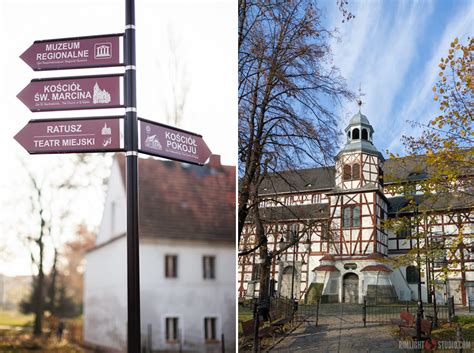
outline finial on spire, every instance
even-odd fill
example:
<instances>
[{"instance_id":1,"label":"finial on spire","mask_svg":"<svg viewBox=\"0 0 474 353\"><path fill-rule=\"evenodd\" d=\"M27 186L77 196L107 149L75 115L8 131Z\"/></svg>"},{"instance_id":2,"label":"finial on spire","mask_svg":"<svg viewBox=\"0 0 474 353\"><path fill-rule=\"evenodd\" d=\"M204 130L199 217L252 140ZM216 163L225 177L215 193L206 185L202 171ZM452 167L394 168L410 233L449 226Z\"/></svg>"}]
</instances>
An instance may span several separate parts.
<instances>
[{"instance_id":1,"label":"finial on spire","mask_svg":"<svg viewBox=\"0 0 474 353\"><path fill-rule=\"evenodd\" d=\"M359 114L361 111L361 106L363 105L362 98L364 95L365 97L365 93L362 93L361 84L359 84L359 90L358 88L359 93L359 97L357 101L357 103L359 107Z\"/></svg>"}]
</instances>

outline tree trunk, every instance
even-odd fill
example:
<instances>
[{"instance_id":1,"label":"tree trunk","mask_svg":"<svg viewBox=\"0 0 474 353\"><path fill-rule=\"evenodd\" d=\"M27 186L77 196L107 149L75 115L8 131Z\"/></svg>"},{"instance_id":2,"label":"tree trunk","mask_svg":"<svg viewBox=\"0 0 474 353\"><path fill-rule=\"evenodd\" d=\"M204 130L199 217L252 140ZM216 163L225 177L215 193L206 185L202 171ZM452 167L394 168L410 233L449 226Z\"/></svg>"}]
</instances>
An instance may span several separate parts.
<instances>
[{"instance_id":1,"label":"tree trunk","mask_svg":"<svg viewBox=\"0 0 474 353\"><path fill-rule=\"evenodd\" d=\"M36 337L41 336L42 332L42 325L44 309L44 297L43 293L44 283L44 273L43 269L44 245L42 241L42 236L40 236L38 242L40 253L38 268L38 272L37 281L35 288L35 299L34 312L35 316L34 323L34 328L33 332Z\"/></svg>"}]
</instances>

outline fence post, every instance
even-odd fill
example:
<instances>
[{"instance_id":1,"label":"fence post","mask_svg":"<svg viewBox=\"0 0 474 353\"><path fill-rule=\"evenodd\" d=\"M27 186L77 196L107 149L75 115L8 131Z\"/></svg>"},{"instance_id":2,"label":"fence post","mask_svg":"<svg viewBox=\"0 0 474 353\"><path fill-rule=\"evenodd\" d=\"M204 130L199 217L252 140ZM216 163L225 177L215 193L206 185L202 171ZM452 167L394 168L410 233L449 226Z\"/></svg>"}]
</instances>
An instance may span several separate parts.
<instances>
[{"instance_id":1,"label":"fence post","mask_svg":"<svg viewBox=\"0 0 474 353\"><path fill-rule=\"evenodd\" d=\"M455 311L454 300L454 296L451 297L452 309L452 314L454 318L455 315Z\"/></svg>"},{"instance_id":2,"label":"fence post","mask_svg":"<svg viewBox=\"0 0 474 353\"><path fill-rule=\"evenodd\" d=\"M409 309L409 300L407 300L406 303L406 311L409 312L410 312Z\"/></svg>"},{"instance_id":3,"label":"fence post","mask_svg":"<svg viewBox=\"0 0 474 353\"><path fill-rule=\"evenodd\" d=\"M259 333L259 314L257 305L257 301L255 299L254 306L254 334L253 351L254 353L258 353L259 349L259 341L258 337Z\"/></svg>"},{"instance_id":4,"label":"fence post","mask_svg":"<svg viewBox=\"0 0 474 353\"><path fill-rule=\"evenodd\" d=\"M458 322L456 329L456 340L459 347L456 351L456 353L462 353L462 349L460 343L463 340L462 335L461 327L459 323Z\"/></svg>"},{"instance_id":5,"label":"fence post","mask_svg":"<svg viewBox=\"0 0 474 353\"><path fill-rule=\"evenodd\" d=\"M319 309L321 297L319 297L316 304L316 318L315 325L317 328L318 324L319 314Z\"/></svg>"},{"instance_id":6,"label":"fence post","mask_svg":"<svg viewBox=\"0 0 474 353\"><path fill-rule=\"evenodd\" d=\"M364 327L366 327L366 323L367 309L367 303L366 298L364 298L363 307L363 319Z\"/></svg>"},{"instance_id":7,"label":"fence post","mask_svg":"<svg viewBox=\"0 0 474 353\"><path fill-rule=\"evenodd\" d=\"M451 297L448 297L447 310L448 308L448 321L451 325L452 321L452 317L453 315L452 311L452 307L451 302L452 304Z\"/></svg>"},{"instance_id":8,"label":"fence post","mask_svg":"<svg viewBox=\"0 0 474 353\"><path fill-rule=\"evenodd\" d=\"M225 344L224 335L222 332L221 337L221 353L225 353Z\"/></svg>"}]
</instances>

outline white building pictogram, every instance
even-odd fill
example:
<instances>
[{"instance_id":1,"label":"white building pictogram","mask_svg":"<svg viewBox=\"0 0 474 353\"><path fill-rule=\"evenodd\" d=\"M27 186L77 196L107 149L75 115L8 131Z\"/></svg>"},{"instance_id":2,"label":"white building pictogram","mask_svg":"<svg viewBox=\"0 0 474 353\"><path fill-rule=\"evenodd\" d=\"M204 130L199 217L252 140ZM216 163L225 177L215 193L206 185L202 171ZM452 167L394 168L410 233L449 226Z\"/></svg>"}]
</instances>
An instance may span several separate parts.
<instances>
[{"instance_id":1,"label":"white building pictogram","mask_svg":"<svg viewBox=\"0 0 474 353\"><path fill-rule=\"evenodd\" d=\"M94 86L93 98L93 102L94 104L103 103L108 103L112 100L111 99L110 93L105 90L100 89L100 88L97 82L96 82Z\"/></svg>"},{"instance_id":2,"label":"white building pictogram","mask_svg":"<svg viewBox=\"0 0 474 353\"><path fill-rule=\"evenodd\" d=\"M107 126L107 124L105 123L102 129L101 134L104 135L111 135L111 128Z\"/></svg>"},{"instance_id":3,"label":"white building pictogram","mask_svg":"<svg viewBox=\"0 0 474 353\"><path fill-rule=\"evenodd\" d=\"M112 57L112 44L110 43L99 43L94 45L94 58L97 59L107 59Z\"/></svg>"},{"instance_id":4,"label":"white building pictogram","mask_svg":"<svg viewBox=\"0 0 474 353\"><path fill-rule=\"evenodd\" d=\"M145 146L153 149L162 150L162 147L158 139L157 137L156 139L156 133L155 135L147 136L145 142Z\"/></svg>"}]
</instances>

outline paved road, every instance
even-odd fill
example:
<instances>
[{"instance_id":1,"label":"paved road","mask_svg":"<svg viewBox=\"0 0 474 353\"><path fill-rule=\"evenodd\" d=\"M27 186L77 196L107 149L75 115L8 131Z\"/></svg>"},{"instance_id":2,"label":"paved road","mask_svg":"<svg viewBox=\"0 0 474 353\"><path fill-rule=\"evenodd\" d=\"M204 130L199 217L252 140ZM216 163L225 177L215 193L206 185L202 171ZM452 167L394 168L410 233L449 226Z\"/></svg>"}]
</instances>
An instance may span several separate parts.
<instances>
[{"instance_id":1,"label":"paved road","mask_svg":"<svg viewBox=\"0 0 474 353\"><path fill-rule=\"evenodd\" d=\"M333 306L319 315L319 324L316 328L313 317L310 322L303 323L274 347L270 352L274 353L278 352L307 353L311 352L332 353L390 353L394 352L399 353L404 351L399 349L398 339L390 334L390 326L384 326L377 324L369 324L365 329L361 321L360 306L337 305L339 306Z\"/></svg>"}]
</instances>

